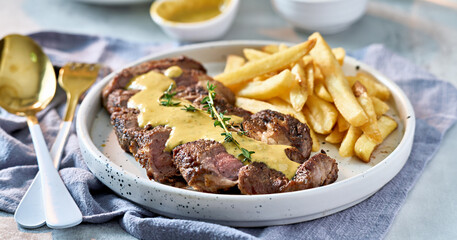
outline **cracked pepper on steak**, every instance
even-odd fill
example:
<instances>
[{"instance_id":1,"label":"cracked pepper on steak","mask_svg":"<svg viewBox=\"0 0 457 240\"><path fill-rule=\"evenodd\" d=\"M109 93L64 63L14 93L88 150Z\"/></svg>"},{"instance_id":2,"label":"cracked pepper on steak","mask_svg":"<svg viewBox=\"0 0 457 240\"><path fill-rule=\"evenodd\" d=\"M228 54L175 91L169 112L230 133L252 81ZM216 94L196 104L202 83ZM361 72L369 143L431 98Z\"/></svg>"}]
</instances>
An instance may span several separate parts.
<instances>
[{"instance_id":1,"label":"cracked pepper on steak","mask_svg":"<svg viewBox=\"0 0 457 240\"><path fill-rule=\"evenodd\" d=\"M338 169L336 161L324 153L318 153L310 158L311 148L312 143L307 125L290 116L270 110L264 110L254 114L234 106L235 96L228 88L206 75L206 69L198 62L185 56L181 57L150 61L123 70L112 79L102 91L103 105L109 113L111 121L120 146L125 152L130 152L146 171L149 178L161 183L177 187L191 187L196 190L205 192L220 193L227 191L245 194L262 194L286 192L306 189L326 185L334 182L338 175ZM202 109L201 100L209 94L205 86L208 81L216 86L216 96L214 104L218 112L226 111L228 115L235 115L244 119L242 125L248 136L256 140L271 144L279 144L291 146L284 151L289 159L300 164L293 178L289 179L281 172L270 168L263 162L253 162L245 165L236 157L228 153L223 145L216 141L201 139L183 144L176 147L170 152L165 150L165 145L173 128L166 126L155 126L148 125L143 128L138 125L139 110L127 107L128 100L140 90L127 90L126 87L132 78L152 71L162 73L171 66L177 66L182 69L182 73L179 77L173 78L176 84L176 98L183 99L189 101L197 108Z\"/></svg>"}]
</instances>

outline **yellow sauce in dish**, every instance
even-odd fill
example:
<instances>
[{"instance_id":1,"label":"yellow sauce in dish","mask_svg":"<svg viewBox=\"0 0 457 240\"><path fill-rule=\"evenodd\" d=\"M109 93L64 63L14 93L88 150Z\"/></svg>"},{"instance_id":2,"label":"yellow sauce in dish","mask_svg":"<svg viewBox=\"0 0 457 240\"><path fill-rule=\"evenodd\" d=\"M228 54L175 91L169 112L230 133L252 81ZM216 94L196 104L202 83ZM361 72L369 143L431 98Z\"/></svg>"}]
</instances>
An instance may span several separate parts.
<instances>
[{"instance_id":1,"label":"yellow sauce in dish","mask_svg":"<svg viewBox=\"0 0 457 240\"><path fill-rule=\"evenodd\" d=\"M182 109L184 105L189 106L190 102L179 99L173 99L173 102L181 102L176 106L162 106L159 101L163 94L174 81L168 77L154 71L133 78L128 88L142 90L129 99L128 107L140 109L140 113L138 117L138 122L140 127L144 127L149 124L152 126L164 125L173 128L166 145L166 151L170 151L175 147L182 144L200 139L206 139L218 141L224 145L228 153L237 156L242 152L232 143L226 143L221 135L223 131L220 127L214 127L214 121L205 111L197 110L194 112L189 112ZM268 167L284 173L287 178L291 179L295 174L300 164L292 161L286 156L284 150L291 146L281 145L271 145L243 136L233 134L233 137L240 143L241 147L256 152L251 155L252 161L261 162L265 163ZM240 124L243 119L236 116L229 116L233 122ZM176 67L168 72L177 72Z\"/></svg>"},{"instance_id":2,"label":"yellow sauce in dish","mask_svg":"<svg viewBox=\"0 0 457 240\"><path fill-rule=\"evenodd\" d=\"M230 3L230 0L170 0L161 2L155 9L158 15L165 19L173 22L182 23L191 23L205 21L215 17L222 13L223 9Z\"/></svg>"}]
</instances>

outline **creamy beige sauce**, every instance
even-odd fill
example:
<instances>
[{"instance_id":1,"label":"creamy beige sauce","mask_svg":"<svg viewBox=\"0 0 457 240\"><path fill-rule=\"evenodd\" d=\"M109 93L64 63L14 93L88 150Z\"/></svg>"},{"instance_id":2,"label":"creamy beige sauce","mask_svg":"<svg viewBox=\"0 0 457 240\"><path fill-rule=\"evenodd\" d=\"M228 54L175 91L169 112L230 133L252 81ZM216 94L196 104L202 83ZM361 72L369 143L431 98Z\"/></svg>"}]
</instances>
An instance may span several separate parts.
<instances>
[{"instance_id":1,"label":"creamy beige sauce","mask_svg":"<svg viewBox=\"0 0 457 240\"><path fill-rule=\"evenodd\" d=\"M217 16L222 12L224 7L229 4L230 0L177 0L173 1L164 1L157 7L156 11L161 17L174 22L187 23L198 22L208 20Z\"/></svg>"},{"instance_id":2,"label":"creamy beige sauce","mask_svg":"<svg viewBox=\"0 0 457 240\"><path fill-rule=\"evenodd\" d=\"M221 135L224 130L219 127L214 127L214 121L206 112L199 110L193 112L189 112L182 109L184 105L189 106L190 102L179 99L173 99L173 102L181 102L176 106L162 106L159 101L163 94L174 81L162 74L152 71L132 79L128 88L142 90L129 99L128 107L140 109L140 113L138 117L138 122L140 127L144 127L149 124L152 126L164 125L173 128L166 145L166 151L170 151L175 147L182 144L202 139L214 140L223 143L228 153L237 156L242 152L232 143L226 143ZM286 177L290 179L294 176L299 164L288 159L284 151L285 149L291 147L284 145L271 145L243 136L233 134L234 138L240 143L241 147L256 152L251 155L252 161L261 162L265 163L268 167L284 173ZM235 116L229 116L233 122L238 124L242 122L242 118ZM169 71L176 73L177 69Z\"/></svg>"}]
</instances>

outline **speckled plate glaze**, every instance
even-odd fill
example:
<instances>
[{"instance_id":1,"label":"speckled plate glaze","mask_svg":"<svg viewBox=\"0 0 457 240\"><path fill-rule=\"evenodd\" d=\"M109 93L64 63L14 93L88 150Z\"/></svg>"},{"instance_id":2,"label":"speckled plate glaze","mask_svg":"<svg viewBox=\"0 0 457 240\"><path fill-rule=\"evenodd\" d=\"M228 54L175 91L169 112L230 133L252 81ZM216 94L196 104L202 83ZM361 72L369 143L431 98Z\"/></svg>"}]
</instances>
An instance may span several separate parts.
<instances>
[{"instance_id":1,"label":"speckled plate glaze","mask_svg":"<svg viewBox=\"0 0 457 240\"><path fill-rule=\"evenodd\" d=\"M354 158L340 158L336 146L327 143L320 146L331 156L337 159L339 166L339 178L335 183L317 188L287 193L249 196L241 195L212 194L171 187L149 180L145 172L130 154L123 152L118 144L107 114L101 104L101 90L117 73L112 73L92 88L85 98L79 110L77 120L77 130L82 154L89 168L98 179L118 194L155 212L166 216L187 219L195 219L227 225L248 227L287 224L319 218L346 209L368 198L394 177L404 165L411 151L414 136L415 120L413 109L409 101L401 89L394 83L372 68L347 56L343 69L349 76L357 71L365 71L372 74L391 90L392 97L389 103L392 109L388 112L400 125L375 152L376 157L368 164ZM212 75L222 71L227 54L242 54L242 49L246 47L254 48L273 43L262 41L225 41L190 45L147 57L130 65L136 65L149 60L185 55L202 62Z\"/></svg>"}]
</instances>

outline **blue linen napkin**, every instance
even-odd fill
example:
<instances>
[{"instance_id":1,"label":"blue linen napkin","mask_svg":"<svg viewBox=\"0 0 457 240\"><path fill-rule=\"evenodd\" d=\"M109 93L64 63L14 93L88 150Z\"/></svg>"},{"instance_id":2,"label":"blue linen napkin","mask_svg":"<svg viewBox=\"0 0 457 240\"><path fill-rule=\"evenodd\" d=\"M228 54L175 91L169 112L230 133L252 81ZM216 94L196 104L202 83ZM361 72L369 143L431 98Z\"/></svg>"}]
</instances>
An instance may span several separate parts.
<instances>
[{"instance_id":1,"label":"blue linen napkin","mask_svg":"<svg viewBox=\"0 0 457 240\"><path fill-rule=\"evenodd\" d=\"M414 106L417 122L412 152L405 166L396 177L370 198L355 206L330 216L311 221L295 224L262 228L235 228L204 222L166 218L146 210L131 202L116 195L94 177L85 164L81 155L74 129L66 145L61 165L60 174L84 215L84 222L95 223L103 223L118 217L121 227L135 237L143 239L181 238L188 239L295 239L299 238L322 239L376 239L383 238L410 190L414 185L427 163L438 149L445 132L457 121L457 89L449 83L438 80L432 75L422 70L380 45L371 45L350 55L374 67L393 80L404 90ZM62 65L69 61L99 62L115 69L146 55L175 46L175 44L158 45L151 43L133 43L111 38L50 32L42 32L30 35L44 48L54 65ZM38 169L30 136L25 120L2 111L0 119L0 210L13 213L29 186ZM60 92L55 100L40 116L40 124L49 148L56 135L61 118L59 114L64 104L64 95Z\"/></svg>"}]
</instances>

